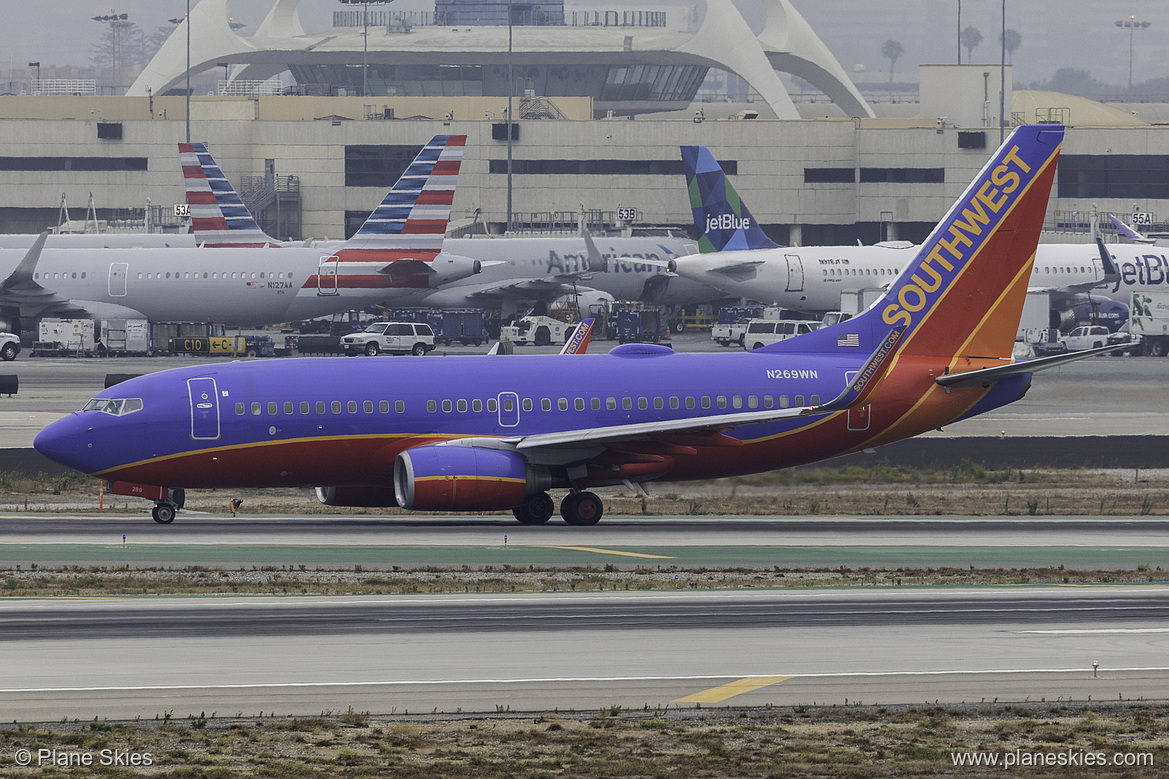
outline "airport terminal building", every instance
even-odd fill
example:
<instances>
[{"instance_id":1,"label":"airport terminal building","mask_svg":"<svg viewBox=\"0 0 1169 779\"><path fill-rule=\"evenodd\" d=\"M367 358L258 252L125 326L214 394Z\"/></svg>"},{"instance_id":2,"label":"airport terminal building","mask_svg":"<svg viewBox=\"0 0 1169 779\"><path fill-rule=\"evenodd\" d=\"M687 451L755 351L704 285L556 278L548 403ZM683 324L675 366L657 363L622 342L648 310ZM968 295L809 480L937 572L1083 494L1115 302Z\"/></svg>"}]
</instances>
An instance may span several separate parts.
<instances>
[{"instance_id":1,"label":"airport terminal building","mask_svg":"<svg viewBox=\"0 0 1169 779\"><path fill-rule=\"evenodd\" d=\"M513 224L520 228L574 225L581 210L610 223L618 208L636 209L636 225L691 228L678 145L709 146L766 232L780 244L828 244L923 238L1000 143L999 105L1009 124L1055 121L1069 126L1048 216L1052 226L1085 228L1093 213L1146 214L1145 222L1169 221L1169 128L1091 101L1050 93L1012 92L1009 65L1001 95L997 65L923 66L916 116L878 116L787 0L768 0L766 28L755 36L737 14L710 14L681 31L649 12L572 26L574 12L557 3L525 5L514 54L517 71L509 165L506 81L508 27L499 23L497 3L436 3L435 17L450 23L410 26L400 17L378 16L363 49L363 11L341 11L330 33L305 36L294 13L300 0L278 0L254 37L241 40L226 23L226 0L203 0L192 11L192 72L230 62L235 67L222 95L194 96L189 101L189 140L204 142L265 227L280 238L341 238L354 232L426 140L441 132L467 134L468 142L453 208L453 224L468 230L503 231L510 191ZM186 201L177 144L188 140L188 99L175 88L185 82L184 22L124 96L26 94L0 97L0 232L35 232L57 224L63 195L75 207L92 197L101 218L150 216L155 227ZM763 97L751 106L691 102L698 79L713 67L736 73ZM813 81L825 94L823 102L794 104L779 78L780 72ZM262 79L290 71L298 83L284 95L247 90Z\"/></svg>"}]
</instances>

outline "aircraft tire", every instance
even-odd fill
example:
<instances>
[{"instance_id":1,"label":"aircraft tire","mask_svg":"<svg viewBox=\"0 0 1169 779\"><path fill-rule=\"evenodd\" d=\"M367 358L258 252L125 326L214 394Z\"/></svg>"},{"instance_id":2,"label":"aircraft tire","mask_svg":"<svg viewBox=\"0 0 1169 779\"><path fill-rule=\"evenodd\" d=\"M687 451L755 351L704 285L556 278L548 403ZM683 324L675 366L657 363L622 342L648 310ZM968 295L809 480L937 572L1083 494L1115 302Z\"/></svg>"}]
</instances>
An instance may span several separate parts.
<instances>
[{"instance_id":1,"label":"aircraft tire","mask_svg":"<svg viewBox=\"0 0 1169 779\"><path fill-rule=\"evenodd\" d=\"M534 335L534 342L536 346L548 346L551 342L550 330L545 326L541 326L536 331Z\"/></svg>"},{"instance_id":2,"label":"aircraft tire","mask_svg":"<svg viewBox=\"0 0 1169 779\"><path fill-rule=\"evenodd\" d=\"M377 356L379 352L379 345L375 342L370 342L365 346L364 353L368 356Z\"/></svg>"},{"instance_id":3,"label":"aircraft tire","mask_svg":"<svg viewBox=\"0 0 1169 779\"><path fill-rule=\"evenodd\" d=\"M526 497L522 505L513 510L513 515L521 524L534 525L546 523L551 517L554 512L554 504L550 496L544 492L540 492Z\"/></svg>"},{"instance_id":4,"label":"aircraft tire","mask_svg":"<svg viewBox=\"0 0 1169 779\"><path fill-rule=\"evenodd\" d=\"M174 521L176 514L176 510L174 506L168 503L160 503L155 505L152 511L152 516L155 522L162 524L169 524Z\"/></svg>"},{"instance_id":5,"label":"aircraft tire","mask_svg":"<svg viewBox=\"0 0 1169 779\"><path fill-rule=\"evenodd\" d=\"M0 357L5 361L12 361L16 359L17 353L16 345L12 343L7 343L0 351Z\"/></svg>"},{"instance_id":6,"label":"aircraft tire","mask_svg":"<svg viewBox=\"0 0 1169 779\"><path fill-rule=\"evenodd\" d=\"M603 515L603 504L601 500L596 494L589 492L567 494L561 505L561 516L567 524L575 526L591 526L597 524Z\"/></svg>"},{"instance_id":7,"label":"aircraft tire","mask_svg":"<svg viewBox=\"0 0 1169 779\"><path fill-rule=\"evenodd\" d=\"M411 350L411 354L415 356L423 356L426 352L426 348L424 344L418 343L413 346Z\"/></svg>"}]
</instances>

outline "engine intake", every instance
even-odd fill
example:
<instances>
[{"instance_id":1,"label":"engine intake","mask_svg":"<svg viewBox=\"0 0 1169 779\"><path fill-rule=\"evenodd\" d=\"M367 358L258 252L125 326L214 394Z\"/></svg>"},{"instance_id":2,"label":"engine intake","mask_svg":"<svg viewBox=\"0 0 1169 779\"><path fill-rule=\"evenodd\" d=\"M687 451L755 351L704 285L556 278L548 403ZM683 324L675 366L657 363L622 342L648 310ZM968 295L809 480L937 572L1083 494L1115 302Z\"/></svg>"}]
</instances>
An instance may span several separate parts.
<instances>
[{"instance_id":1,"label":"engine intake","mask_svg":"<svg viewBox=\"0 0 1169 779\"><path fill-rule=\"evenodd\" d=\"M530 465L521 455L509 451L471 447L431 445L414 448L401 453L396 460L394 470L394 489L398 505L405 509L444 511L469 511L510 509L521 505L527 495L546 490L552 485L550 471Z\"/></svg>"}]
</instances>

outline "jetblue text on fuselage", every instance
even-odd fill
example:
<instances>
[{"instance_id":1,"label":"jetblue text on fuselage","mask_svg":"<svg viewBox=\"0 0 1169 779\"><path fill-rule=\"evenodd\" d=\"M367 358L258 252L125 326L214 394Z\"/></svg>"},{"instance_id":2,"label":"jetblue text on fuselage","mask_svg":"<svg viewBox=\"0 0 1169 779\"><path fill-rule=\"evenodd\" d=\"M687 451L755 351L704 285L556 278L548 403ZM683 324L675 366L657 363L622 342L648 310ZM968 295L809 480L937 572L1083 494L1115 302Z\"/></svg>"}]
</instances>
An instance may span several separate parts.
<instances>
[{"instance_id":1,"label":"jetblue text on fuselage","mask_svg":"<svg viewBox=\"0 0 1169 779\"><path fill-rule=\"evenodd\" d=\"M1131 261L1118 263L1120 277L1115 283L1111 291L1116 293L1122 283L1126 286L1132 286L1136 285L1147 286L1161 285L1169 283L1169 259L1164 255L1145 254L1137 257Z\"/></svg>"},{"instance_id":2,"label":"jetblue text on fuselage","mask_svg":"<svg viewBox=\"0 0 1169 779\"><path fill-rule=\"evenodd\" d=\"M711 232L719 230L725 230L750 229L750 218L739 217L732 213L724 213L713 216L706 217L706 232Z\"/></svg>"}]
</instances>

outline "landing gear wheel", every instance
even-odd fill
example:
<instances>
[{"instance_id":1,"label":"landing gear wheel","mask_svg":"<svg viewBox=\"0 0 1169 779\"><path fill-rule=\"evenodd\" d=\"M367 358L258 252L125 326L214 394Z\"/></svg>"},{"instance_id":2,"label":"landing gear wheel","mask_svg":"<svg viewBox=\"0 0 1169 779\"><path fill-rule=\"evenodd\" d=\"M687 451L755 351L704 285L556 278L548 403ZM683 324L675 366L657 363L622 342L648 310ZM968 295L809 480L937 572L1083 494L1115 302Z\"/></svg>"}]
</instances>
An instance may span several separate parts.
<instances>
[{"instance_id":1,"label":"landing gear wheel","mask_svg":"<svg viewBox=\"0 0 1169 779\"><path fill-rule=\"evenodd\" d=\"M168 524L174 521L176 514L176 510L174 506L168 503L160 503L155 505L152 511L152 516L155 522L162 524Z\"/></svg>"},{"instance_id":2,"label":"landing gear wheel","mask_svg":"<svg viewBox=\"0 0 1169 779\"><path fill-rule=\"evenodd\" d=\"M14 361L17 355L17 346L13 343L6 343L0 351L0 359L7 361Z\"/></svg>"},{"instance_id":3,"label":"landing gear wheel","mask_svg":"<svg viewBox=\"0 0 1169 779\"><path fill-rule=\"evenodd\" d=\"M567 524L575 526L589 526L597 524L603 515L603 504L601 500L596 494L589 492L571 493L565 497L561 504L560 512L562 517Z\"/></svg>"},{"instance_id":4,"label":"landing gear wheel","mask_svg":"<svg viewBox=\"0 0 1169 779\"><path fill-rule=\"evenodd\" d=\"M521 524L534 525L546 523L551 517L554 512L554 503L551 497L546 493L537 493L527 497L521 506L513 509L513 515Z\"/></svg>"},{"instance_id":5,"label":"landing gear wheel","mask_svg":"<svg viewBox=\"0 0 1169 779\"><path fill-rule=\"evenodd\" d=\"M426 354L426 349L424 344L419 343L414 345L410 353L415 356L422 356Z\"/></svg>"},{"instance_id":6,"label":"landing gear wheel","mask_svg":"<svg viewBox=\"0 0 1169 779\"><path fill-rule=\"evenodd\" d=\"M540 326L536 331L534 335L534 341L536 346L548 346L551 342L550 330L545 326Z\"/></svg>"},{"instance_id":7,"label":"landing gear wheel","mask_svg":"<svg viewBox=\"0 0 1169 779\"><path fill-rule=\"evenodd\" d=\"M379 345L375 342L371 342L366 345L364 352L368 356L377 356L379 352Z\"/></svg>"}]
</instances>

